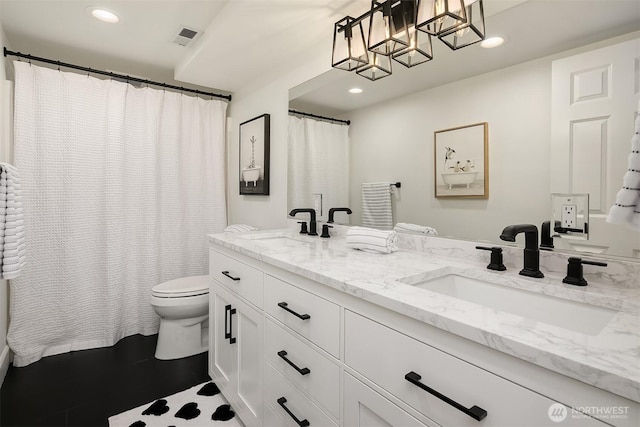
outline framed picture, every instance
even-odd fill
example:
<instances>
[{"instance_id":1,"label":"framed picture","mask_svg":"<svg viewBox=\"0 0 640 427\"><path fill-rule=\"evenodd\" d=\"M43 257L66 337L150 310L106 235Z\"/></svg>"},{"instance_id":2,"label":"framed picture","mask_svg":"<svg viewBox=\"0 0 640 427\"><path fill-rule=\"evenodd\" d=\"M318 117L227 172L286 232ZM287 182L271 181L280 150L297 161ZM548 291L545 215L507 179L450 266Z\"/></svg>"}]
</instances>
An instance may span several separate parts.
<instances>
[{"instance_id":1,"label":"framed picture","mask_svg":"<svg viewBox=\"0 0 640 427\"><path fill-rule=\"evenodd\" d=\"M435 198L488 198L489 192L488 145L488 123L484 122L434 132L434 172Z\"/></svg>"},{"instance_id":2,"label":"framed picture","mask_svg":"<svg viewBox=\"0 0 640 427\"><path fill-rule=\"evenodd\" d=\"M269 195L269 167L270 129L270 114L263 114L240 124L239 131L239 167L240 195Z\"/></svg>"}]
</instances>

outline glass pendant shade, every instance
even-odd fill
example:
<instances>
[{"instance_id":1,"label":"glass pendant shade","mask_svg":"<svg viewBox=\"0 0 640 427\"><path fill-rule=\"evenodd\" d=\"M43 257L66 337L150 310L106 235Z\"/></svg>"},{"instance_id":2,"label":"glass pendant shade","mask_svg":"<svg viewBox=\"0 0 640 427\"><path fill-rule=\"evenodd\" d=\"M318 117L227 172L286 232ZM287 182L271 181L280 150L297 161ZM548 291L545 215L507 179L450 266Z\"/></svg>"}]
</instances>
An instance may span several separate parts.
<instances>
[{"instance_id":1,"label":"glass pendant shade","mask_svg":"<svg viewBox=\"0 0 640 427\"><path fill-rule=\"evenodd\" d=\"M416 28L429 34L438 36L446 33L456 27L467 22L465 0L418 0L416 7Z\"/></svg>"},{"instance_id":2,"label":"glass pendant shade","mask_svg":"<svg viewBox=\"0 0 640 427\"><path fill-rule=\"evenodd\" d=\"M383 2L372 0L370 15L368 42L368 49L372 52L383 55L390 55L403 49L409 45L408 23L405 14L405 3L401 0L387 0Z\"/></svg>"},{"instance_id":3,"label":"glass pendant shade","mask_svg":"<svg viewBox=\"0 0 640 427\"><path fill-rule=\"evenodd\" d=\"M410 45L406 48L392 56L393 59L405 66L409 68L423 63L432 60L433 58L431 35L420 32L412 28L410 35Z\"/></svg>"},{"instance_id":4,"label":"glass pendant shade","mask_svg":"<svg viewBox=\"0 0 640 427\"><path fill-rule=\"evenodd\" d=\"M391 65L391 56L382 55L377 53L369 53L369 63L357 69L356 73L370 80L374 81L388 76L392 74Z\"/></svg>"},{"instance_id":5,"label":"glass pendant shade","mask_svg":"<svg viewBox=\"0 0 640 427\"><path fill-rule=\"evenodd\" d=\"M369 64L369 60L362 27L361 22L355 22L354 18L347 16L336 23L334 27L334 32L332 58L332 67L348 71L352 71L361 66Z\"/></svg>"},{"instance_id":6,"label":"glass pendant shade","mask_svg":"<svg viewBox=\"0 0 640 427\"><path fill-rule=\"evenodd\" d=\"M453 50L456 50L484 40L485 36L485 32L483 6L483 0L478 0L473 3L467 2L466 10L467 16L467 22L462 24L443 35L439 36L440 40Z\"/></svg>"}]
</instances>

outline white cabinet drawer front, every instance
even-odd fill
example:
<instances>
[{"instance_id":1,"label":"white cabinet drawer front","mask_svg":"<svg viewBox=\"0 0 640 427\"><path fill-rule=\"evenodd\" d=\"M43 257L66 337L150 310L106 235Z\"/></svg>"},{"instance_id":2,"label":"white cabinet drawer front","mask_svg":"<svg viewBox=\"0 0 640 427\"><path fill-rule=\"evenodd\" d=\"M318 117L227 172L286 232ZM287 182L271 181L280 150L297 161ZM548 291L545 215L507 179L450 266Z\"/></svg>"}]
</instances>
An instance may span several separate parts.
<instances>
[{"instance_id":1,"label":"white cabinet drawer front","mask_svg":"<svg viewBox=\"0 0 640 427\"><path fill-rule=\"evenodd\" d=\"M263 300L263 272L228 256L211 249L209 252L209 266L210 276L222 284L226 286L235 293L245 298L258 307L262 308Z\"/></svg>"},{"instance_id":2,"label":"white cabinet drawer front","mask_svg":"<svg viewBox=\"0 0 640 427\"><path fill-rule=\"evenodd\" d=\"M350 311L345 311L345 363L434 421L444 426L499 426L503 427L532 426L554 426L563 409L566 416L562 426L603 426L594 419L572 417L569 409L561 405L557 409L554 401L391 329ZM480 422L461 410L480 415L486 410L486 415ZM440 394L444 400L428 392L426 387ZM452 401L446 403L447 398Z\"/></svg>"},{"instance_id":3,"label":"white cabinet drawer front","mask_svg":"<svg viewBox=\"0 0 640 427\"><path fill-rule=\"evenodd\" d=\"M271 320L267 320L265 334L265 359L292 383L306 394L314 399L326 410L337 419L339 418L340 395L339 391L340 381L340 372L339 367L317 351L281 327Z\"/></svg>"},{"instance_id":4,"label":"white cabinet drawer front","mask_svg":"<svg viewBox=\"0 0 640 427\"><path fill-rule=\"evenodd\" d=\"M300 424L305 424L311 427L337 427L337 424L327 415L308 399L279 373L267 362L265 362L265 406L270 405L276 414L283 422L277 426L284 426L299 427Z\"/></svg>"},{"instance_id":5,"label":"white cabinet drawer front","mask_svg":"<svg viewBox=\"0 0 640 427\"><path fill-rule=\"evenodd\" d=\"M394 404L349 374L345 374L344 385L344 426L353 427L426 427L427 425L422 423ZM436 427L438 425L434 423L430 426Z\"/></svg>"},{"instance_id":6,"label":"white cabinet drawer front","mask_svg":"<svg viewBox=\"0 0 640 427\"><path fill-rule=\"evenodd\" d=\"M311 341L335 357L339 358L340 328L340 307L335 304L308 292L268 275L265 275L265 311L272 316L287 326Z\"/></svg>"}]
</instances>

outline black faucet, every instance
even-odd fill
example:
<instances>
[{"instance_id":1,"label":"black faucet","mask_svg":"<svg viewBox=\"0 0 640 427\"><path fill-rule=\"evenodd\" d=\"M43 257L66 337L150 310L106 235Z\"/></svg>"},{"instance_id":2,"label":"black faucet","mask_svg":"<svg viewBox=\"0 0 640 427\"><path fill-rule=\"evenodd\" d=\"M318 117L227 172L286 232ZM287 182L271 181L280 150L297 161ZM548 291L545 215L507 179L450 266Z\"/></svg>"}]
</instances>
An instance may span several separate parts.
<instances>
[{"instance_id":1,"label":"black faucet","mask_svg":"<svg viewBox=\"0 0 640 427\"><path fill-rule=\"evenodd\" d=\"M525 233L524 267L519 273L521 275L537 278L545 277L539 269L539 259L538 236L538 230L536 226L531 224L520 224L518 225L512 225L505 227L500 236L500 239L511 242L515 242L517 233Z\"/></svg>"},{"instance_id":2,"label":"black faucet","mask_svg":"<svg viewBox=\"0 0 640 427\"><path fill-rule=\"evenodd\" d=\"M308 235L312 236L316 236L318 235L316 229L316 213L315 209L307 208L303 209L293 209L289 214L289 216L294 216L299 213L309 213L310 215L310 220L309 224Z\"/></svg>"},{"instance_id":3,"label":"black faucet","mask_svg":"<svg viewBox=\"0 0 640 427\"><path fill-rule=\"evenodd\" d=\"M327 223L334 223L334 216L335 212L341 211L345 212L350 215L352 212L350 208L330 208L329 211L329 215Z\"/></svg>"}]
</instances>

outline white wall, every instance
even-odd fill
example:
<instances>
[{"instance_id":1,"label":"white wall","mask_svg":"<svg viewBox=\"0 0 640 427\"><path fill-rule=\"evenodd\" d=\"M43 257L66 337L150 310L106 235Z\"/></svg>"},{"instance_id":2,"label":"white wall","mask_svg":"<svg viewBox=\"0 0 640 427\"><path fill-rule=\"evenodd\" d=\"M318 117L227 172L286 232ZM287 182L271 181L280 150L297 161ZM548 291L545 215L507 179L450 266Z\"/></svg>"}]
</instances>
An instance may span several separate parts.
<instances>
[{"instance_id":1,"label":"white wall","mask_svg":"<svg viewBox=\"0 0 640 427\"><path fill-rule=\"evenodd\" d=\"M0 280L0 385L2 384L9 365L10 353L6 341L8 326L8 282L4 280ZM5 57L0 54L0 161L8 161L8 148L10 144L6 137L7 130L6 127L7 124L6 115L10 113L4 109L5 89ZM0 47L5 46L6 38L0 23ZM1 4L0 6L0 14L1 12Z\"/></svg>"},{"instance_id":2,"label":"white wall","mask_svg":"<svg viewBox=\"0 0 640 427\"><path fill-rule=\"evenodd\" d=\"M230 107L231 127L228 131L228 169L227 173L228 203L228 224L249 224L261 229L286 227L287 219L287 150L289 89L329 70L330 60L324 55L314 55L310 61L298 59L302 66L283 74L278 78L267 84L256 83L251 87L247 87L241 92L234 94ZM270 140L270 196L247 195L239 196L239 124L265 113L270 114L271 129Z\"/></svg>"},{"instance_id":3,"label":"white wall","mask_svg":"<svg viewBox=\"0 0 640 427\"><path fill-rule=\"evenodd\" d=\"M547 58L518 65L389 101L383 104L356 111L349 115L352 122L350 131L351 143L350 206L353 210L352 223L360 223L361 213L360 183L364 182L401 181L403 185L394 198L394 218L398 222L407 222L432 226L442 235L464 236L469 239L483 240L489 234L498 237L504 226L516 223L532 223L537 225L549 215L549 145L550 129L551 61ZM488 122L489 142L489 199L435 199L434 194L434 131L480 122Z\"/></svg>"}]
</instances>

